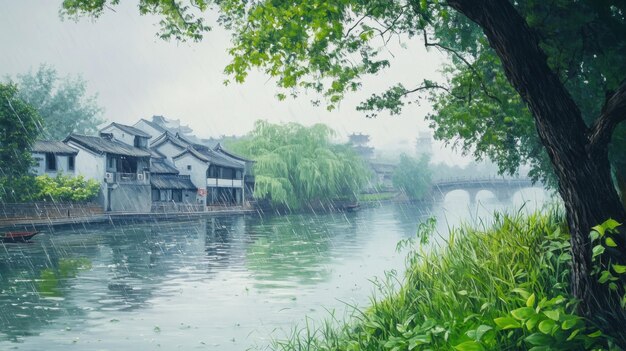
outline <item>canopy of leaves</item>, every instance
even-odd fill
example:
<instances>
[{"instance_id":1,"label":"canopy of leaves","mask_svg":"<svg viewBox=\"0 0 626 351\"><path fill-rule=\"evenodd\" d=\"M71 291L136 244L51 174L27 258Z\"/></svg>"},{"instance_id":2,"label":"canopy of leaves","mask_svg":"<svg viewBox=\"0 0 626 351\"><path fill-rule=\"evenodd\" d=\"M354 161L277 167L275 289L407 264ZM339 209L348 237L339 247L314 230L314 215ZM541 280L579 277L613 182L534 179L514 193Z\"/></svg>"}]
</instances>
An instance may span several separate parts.
<instances>
[{"instance_id":1,"label":"canopy of leaves","mask_svg":"<svg viewBox=\"0 0 626 351\"><path fill-rule=\"evenodd\" d=\"M13 177L27 174L32 165L32 160L30 150L41 130L41 120L36 110L26 102L19 98L19 93L17 87L12 84L0 84L0 177Z\"/></svg>"},{"instance_id":2,"label":"canopy of leaves","mask_svg":"<svg viewBox=\"0 0 626 351\"><path fill-rule=\"evenodd\" d=\"M334 132L322 123L307 127L294 123L278 125L262 121L257 121L253 130L244 138L227 145L232 150L256 161L254 168L255 178L255 198L271 200L275 204L283 204L296 208L315 201L325 202L341 197L355 195L370 177L363 162L348 146L330 143Z\"/></svg>"},{"instance_id":3,"label":"canopy of leaves","mask_svg":"<svg viewBox=\"0 0 626 351\"><path fill-rule=\"evenodd\" d=\"M96 104L97 95L87 97L86 82L80 76L59 78L57 71L50 66L42 65L36 71L17 76L17 83L19 87L19 96L25 101L35 108L43 119L44 129L43 138L57 140L62 140L71 133L94 134L97 130L97 126L103 122L100 116L104 110Z\"/></svg>"},{"instance_id":4,"label":"canopy of leaves","mask_svg":"<svg viewBox=\"0 0 626 351\"><path fill-rule=\"evenodd\" d=\"M431 173L429 165L429 157L424 155L419 159L413 158L403 153L400 157L400 161L393 174L392 179L394 186L407 195L410 199L417 200L423 199L427 195L431 188Z\"/></svg>"}]
</instances>

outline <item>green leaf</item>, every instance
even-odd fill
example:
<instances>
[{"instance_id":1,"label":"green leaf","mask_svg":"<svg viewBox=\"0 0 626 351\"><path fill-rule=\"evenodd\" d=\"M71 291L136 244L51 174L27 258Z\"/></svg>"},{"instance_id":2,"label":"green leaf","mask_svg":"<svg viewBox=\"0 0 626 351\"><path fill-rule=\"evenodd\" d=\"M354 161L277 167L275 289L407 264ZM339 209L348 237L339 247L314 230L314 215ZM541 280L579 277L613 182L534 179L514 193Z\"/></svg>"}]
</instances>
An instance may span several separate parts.
<instances>
[{"instance_id":1,"label":"green leaf","mask_svg":"<svg viewBox=\"0 0 626 351\"><path fill-rule=\"evenodd\" d=\"M553 330L556 325L555 321L550 319L546 319L548 320L543 320L543 321L539 323L538 327L539 331L545 334L551 334Z\"/></svg>"},{"instance_id":2,"label":"green leaf","mask_svg":"<svg viewBox=\"0 0 626 351\"><path fill-rule=\"evenodd\" d=\"M515 318L519 320L526 320L535 314L535 310L531 307L522 307L511 311L511 315Z\"/></svg>"},{"instance_id":3,"label":"green leaf","mask_svg":"<svg viewBox=\"0 0 626 351\"><path fill-rule=\"evenodd\" d=\"M593 247L592 253L592 257L594 258L604 253L605 249L602 245L597 245Z\"/></svg>"},{"instance_id":4,"label":"green leaf","mask_svg":"<svg viewBox=\"0 0 626 351\"><path fill-rule=\"evenodd\" d=\"M615 229L621 225L621 224L613 219L609 219L603 223L602 226L603 227L607 229L611 230Z\"/></svg>"},{"instance_id":5,"label":"green leaf","mask_svg":"<svg viewBox=\"0 0 626 351\"><path fill-rule=\"evenodd\" d=\"M467 341L462 343L455 346L453 347L457 350L462 351L480 351L484 350L484 347L479 343L475 341Z\"/></svg>"},{"instance_id":6,"label":"green leaf","mask_svg":"<svg viewBox=\"0 0 626 351\"><path fill-rule=\"evenodd\" d=\"M494 321L499 328L503 330L510 329L520 328L521 326L519 322L513 318L508 316L506 317L502 317L494 319Z\"/></svg>"},{"instance_id":7,"label":"green leaf","mask_svg":"<svg viewBox=\"0 0 626 351\"><path fill-rule=\"evenodd\" d=\"M588 334L587 336L591 338L596 338L602 336L602 333L599 329L598 331Z\"/></svg>"},{"instance_id":8,"label":"green leaf","mask_svg":"<svg viewBox=\"0 0 626 351\"><path fill-rule=\"evenodd\" d=\"M614 240L610 237L606 237L605 242L606 245L610 247L617 247L617 245Z\"/></svg>"},{"instance_id":9,"label":"green leaf","mask_svg":"<svg viewBox=\"0 0 626 351\"><path fill-rule=\"evenodd\" d=\"M558 321L560 316L560 314L558 310L553 310L551 311L544 311L543 313L549 318L555 321Z\"/></svg>"},{"instance_id":10,"label":"green leaf","mask_svg":"<svg viewBox=\"0 0 626 351\"><path fill-rule=\"evenodd\" d=\"M562 323L561 328L564 330L568 330L572 328L577 325L578 319L579 318L572 318L566 320Z\"/></svg>"},{"instance_id":11,"label":"green leaf","mask_svg":"<svg viewBox=\"0 0 626 351\"><path fill-rule=\"evenodd\" d=\"M592 230L599 234L600 237L604 236L605 232L605 228L601 225L597 225L593 227L592 226Z\"/></svg>"},{"instance_id":12,"label":"green leaf","mask_svg":"<svg viewBox=\"0 0 626 351\"><path fill-rule=\"evenodd\" d=\"M552 339L550 336L544 334L538 333L533 333L524 339L526 342L536 346L545 345L547 345L551 343Z\"/></svg>"},{"instance_id":13,"label":"green leaf","mask_svg":"<svg viewBox=\"0 0 626 351\"><path fill-rule=\"evenodd\" d=\"M566 340L566 341L570 341L574 339L579 333L581 329L578 329L574 330Z\"/></svg>"},{"instance_id":14,"label":"green leaf","mask_svg":"<svg viewBox=\"0 0 626 351\"><path fill-rule=\"evenodd\" d=\"M613 266L612 266L614 271L619 274L623 274L626 273L626 265L613 264Z\"/></svg>"},{"instance_id":15,"label":"green leaf","mask_svg":"<svg viewBox=\"0 0 626 351\"><path fill-rule=\"evenodd\" d=\"M528 299L527 298L526 305L528 307L534 307L534 305L536 298L534 292L533 295L532 293Z\"/></svg>"},{"instance_id":16,"label":"green leaf","mask_svg":"<svg viewBox=\"0 0 626 351\"><path fill-rule=\"evenodd\" d=\"M532 331L537 324L541 319L541 316L539 315L535 315L527 320L526 323L526 328L529 330L527 331Z\"/></svg>"},{"instance_id":17,"label":"green leaf","mask_svg":"<svg viewBox=\"0 0 626 351\"><path fill-rule=\"evenodd\" d=\"M480 325L474 332L474 337L473 337L475 341L480 341L484 335L484 334L493 329L493 327L486 325Z\"/></svg>"}]
</instances>

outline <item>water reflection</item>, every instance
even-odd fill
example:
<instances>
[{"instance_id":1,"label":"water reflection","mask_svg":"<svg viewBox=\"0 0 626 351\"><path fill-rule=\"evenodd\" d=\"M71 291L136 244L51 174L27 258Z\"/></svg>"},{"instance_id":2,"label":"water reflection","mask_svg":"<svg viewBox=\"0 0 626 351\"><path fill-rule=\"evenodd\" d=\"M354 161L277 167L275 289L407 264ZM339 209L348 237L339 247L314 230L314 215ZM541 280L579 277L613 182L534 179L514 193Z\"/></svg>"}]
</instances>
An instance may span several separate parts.
<instances>
[{"instance_id":1,"label":"water reflection","mask_svg":"<svg viewBox=\"0 0 626 351\"><path fill-rule=\"evenodd\" d=\"M0 348L64 350L71 344L78 344L81 350L152 349L187 349L242 350L254 343L264 344L277 328L289 328L307 315L324 316L327 309L344 308L345 301L365 305L372 290L371 278L391 269L402 269L405 257L395 251L396 243L401 239L413 236L419 223L430 216L438 217L441 231L463 219L492 212L505 206L492 197L479 197L480 204L473 204L449 194L444 203L425 205L387 205L351 213L265 217L251 216L217 217L194 220L90 227L80 231L60 230L42 235L29 245L0 245ZM519 205L515 197L507 206L512 209Z\"/></svg>"}]
</instances>

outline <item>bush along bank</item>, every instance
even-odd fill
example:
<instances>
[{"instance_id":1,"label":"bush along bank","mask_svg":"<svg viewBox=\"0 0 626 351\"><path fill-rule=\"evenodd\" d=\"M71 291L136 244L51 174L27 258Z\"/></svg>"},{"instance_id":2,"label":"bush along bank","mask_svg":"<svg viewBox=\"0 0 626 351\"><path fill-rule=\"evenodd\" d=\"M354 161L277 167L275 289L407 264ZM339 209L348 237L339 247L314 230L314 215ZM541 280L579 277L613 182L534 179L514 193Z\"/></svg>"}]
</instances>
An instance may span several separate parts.
<instances>
[{"instance_id":1,"label":"bush along bank","mask_svg":"<svg viewBox=\"0 0 626 351\"><path fill-rule=\"evenodd\" d=\"M387 288L383 298L373 298L367 310L355 313L349 322L327 322L322 328L297 330L287 339L273 341L272 348L276 350L454 350L464 351L487 350L621 350L609 336L585 319L575 314L576 303L568 296L571 264L569 236L561 217L555 210L547 215L536 214L528 216L498 215L490 229L482 230L466 226L451 230L445 246L430 250L416 249L408 254L406 276L400 289ZM614 244L610 237L619 224L612 220L594 228L591 237L595 244L594 259L598 261L606 247ZM611 265L608 270L596 269L596 277L610 289L617 291L625 276L626 267Z\"/></svg>"},{"instance_id":2,"label":"bush along bank","mask_svg":"<svg viewBox=\"0 0 626 351\"><path fill-rule=\"evenodd\" d=\"M59 174L53 177L47 175L35 176L30 175L17 177L0 177L0 203L18 203L38 201L84 202L90 201L96 198L100 190L100 186L99 182L93 179L85 179L82 175L72 176Z\"/></svg>"}]
</instances>

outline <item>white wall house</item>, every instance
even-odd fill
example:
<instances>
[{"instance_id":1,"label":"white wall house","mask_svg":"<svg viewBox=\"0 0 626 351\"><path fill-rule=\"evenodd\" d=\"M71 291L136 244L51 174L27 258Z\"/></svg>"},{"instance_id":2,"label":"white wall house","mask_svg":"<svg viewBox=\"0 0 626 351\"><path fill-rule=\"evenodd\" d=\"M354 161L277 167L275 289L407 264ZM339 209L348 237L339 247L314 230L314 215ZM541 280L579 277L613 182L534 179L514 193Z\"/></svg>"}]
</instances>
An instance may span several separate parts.
<instances>
[{"instance_id":1,"label":"white wall house","mask_svg":"<svg viewBox=\"0 0 626 351\"><path fill-rule=\"evenodd\" d=\"M142 131L151 136L153 141L160 136L168 130L159 125L153 122L149 121L145 119L141 119L132 126Z\"/></svg>"},{"instance_id":2,"label":"white wall house","mask_svg":"<svg viewBox=\"0 0 626 351\"><path fill-rule=\"evenodd\" d=\"M191 181L198 190L196 201L199 203L206 204L206 178L208 167L208 159L191 147L187 147L184 151L173 157L175 167L179 171L181 175L185 175L189 176Z\"/></svg>"},{"instance_id":3,"label":"white wall house","mask_svg":"<svg viewBox=\"0 0 626 351\"><path fill-rule=\"evenodd\" d=\"M31 153L35 163L31 170L34 175L47 175L54 177L59 174L70 175L74 175L76 167L76 158L79 150L69 146L60 141L36 141L32 148Z\"/></svg>"},{"instance_id":4,"label":"white wall house","mask_svg":"<svg viewBox=\"0 0 626 351\"><path fill-rule=\"evenodd\" d=\"M174 135L168 132L166 132L151 142L150 148L165 156L169 162L174 163L173 158L178 155L186 149L188 145Z\"/></svg>"},{"instance_id":5,"label":"white wall house","mask_svg":"<svg viewBox=\"0 0 626 351\"><path fill-rule=\"evenodd\" d=\"M147 150L128 145L112 138L107 138L72 134L63 141L68 145L79 150L76 160L76 173L84 176L89 179L95 179L101 183L101 193L99 199L105 211L142 212L151 212L150 161L150 154Z\"/></svg>"},{"instance_id":6,"label":"white wall house","mask_svg":"<svg viewBox=\"0 0 626 351\"><path fill-rule=\"evenodd\" d=\"M146 133L143 131L134 127L113 122L109 125L101 129L100 132L101 135L105 134L109 134L113 136L113 138L125 144L139 148L148 149L148 141L151 137L151 135Z\"/></svg>"}]
</instances>

